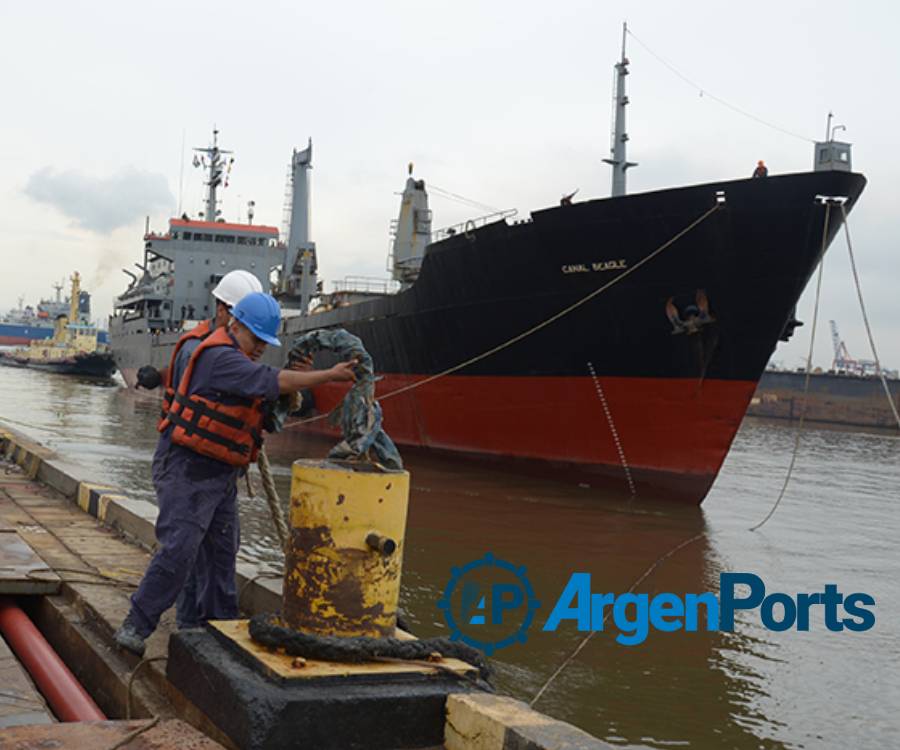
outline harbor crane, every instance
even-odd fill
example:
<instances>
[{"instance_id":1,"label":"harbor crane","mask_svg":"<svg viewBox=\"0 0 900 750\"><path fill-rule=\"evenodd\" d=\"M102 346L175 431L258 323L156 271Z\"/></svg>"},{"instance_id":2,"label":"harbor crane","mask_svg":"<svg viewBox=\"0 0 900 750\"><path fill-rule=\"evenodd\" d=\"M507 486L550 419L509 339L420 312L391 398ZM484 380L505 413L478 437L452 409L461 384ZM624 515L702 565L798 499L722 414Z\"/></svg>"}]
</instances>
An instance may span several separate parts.
<instances>
[{"instance_id":1,"label":"harbor crane","mask_svg":"<svg viewBox=\"0 0 900 750\"><path fill-rule=\"evenodd\" d=\"M851 357L845 343L841 338L835 321L831 319L830 324L834 353L832 368L837 371L843 371L849 374L861 376L878 375L878 364L873 360L862 359L858 360Z\"/></svg>"}]
</instances>

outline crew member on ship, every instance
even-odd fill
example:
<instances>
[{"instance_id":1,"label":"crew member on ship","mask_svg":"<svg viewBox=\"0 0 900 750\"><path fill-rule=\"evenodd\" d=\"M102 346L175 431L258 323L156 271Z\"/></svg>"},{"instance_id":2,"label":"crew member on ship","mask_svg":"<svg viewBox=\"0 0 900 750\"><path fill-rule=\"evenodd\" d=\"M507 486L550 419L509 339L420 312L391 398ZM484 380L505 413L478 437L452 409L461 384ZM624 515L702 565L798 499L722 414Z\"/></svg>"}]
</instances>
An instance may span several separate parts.
<instances>
[{"instance_id":1,"label":"crew member on ship","mask_svg":"<svg viewBox=\"0 0 900 750\"><path fill-rule=\"evenodd\" d=\"M752 175L753 178L763 178L768 176L768 170L763 160L759 160L755 169Z\"/></svg>"},{"instance_id":2,"label":"crew member on ship","mask_svg":"<svg viewBox=\"0 0 900 750\"><path fill-rule=\"evenodd\" d=\"M239 534L236 480L256 458L261 445L265 402L286 394L332 381L354 381L353 362L342 362L327 370L278 370L258 362L268 344L279 346L280 309L274 297L255 291L241 299L232 310L233 320L228 328L219 328L202 341L194 351L159 428L161 433L153 473L159 510L155 531L159 545L131 602L130 611L115 635L116 644L140 656L144 654L145 640L157 627L160 617L177 599L202 546L210 569L196 594L203 619L234 619L239 615L235 579Z\"/></svg>"},{"instance_id":3,"label":"crew member on ship","mask_svg":"<svg viewBox=\"0 0 900 750\"><path fill-rule=\"evenodd\" d=\"M200 322L194 328L182 335L176 344L171 357L169 366L161 372L149 365L140 368L137 375L138 386L151 390L163 384L164 388L162 421L171 404L175 392L192 354L204 339L217 329L227 327L230 320L232 308L249 293L262 292L262 285L255 275L245 270L236 269L224 275L212 292L215 303L215 317ZM179 628L197 627L203 619L197 599L197 591L206 587L206 580L210 567L205 548L201 547L194 565L176 602L176 622ZM163 465L164 454L169 444L159 441L153 460L153 476L156 483L156 468Z\"/></svg>"}]
</instances>

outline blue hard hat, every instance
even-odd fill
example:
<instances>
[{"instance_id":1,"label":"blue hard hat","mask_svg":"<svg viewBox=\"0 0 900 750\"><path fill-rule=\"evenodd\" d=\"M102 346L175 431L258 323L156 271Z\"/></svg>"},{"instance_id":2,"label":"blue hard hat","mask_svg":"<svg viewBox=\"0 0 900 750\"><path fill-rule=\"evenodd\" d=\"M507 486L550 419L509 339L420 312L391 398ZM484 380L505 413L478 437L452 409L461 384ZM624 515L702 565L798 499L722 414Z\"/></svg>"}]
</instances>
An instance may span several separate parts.
<instances>
[{"instance_id":1,"label":"blue hard hat","mask_svg":"<svg viewBox=\"0 0 900 750\"><path fill-rule=\"evenodd\" d=\"M252 292L243 297L232 309L233 317L247 327L255 336L271 345L280 346L281 344L277 336L281 320L281 312L278 303L271 295L260 292Z\"/></svg>"}]
</instances>

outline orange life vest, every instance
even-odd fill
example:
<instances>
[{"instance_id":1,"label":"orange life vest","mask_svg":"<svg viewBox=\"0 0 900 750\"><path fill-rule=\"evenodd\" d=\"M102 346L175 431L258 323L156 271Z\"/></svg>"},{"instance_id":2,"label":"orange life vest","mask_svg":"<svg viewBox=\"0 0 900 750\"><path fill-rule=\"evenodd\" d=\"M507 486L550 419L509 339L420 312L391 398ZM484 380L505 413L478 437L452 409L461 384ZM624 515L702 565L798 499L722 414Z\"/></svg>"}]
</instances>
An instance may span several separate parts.
<instances>
[{"instance_id":1,"label":"orange life vest","mask_svg":"<svg viewBox=\"0 0 900 750\"><path fill-rule=\"evenodd\" d=\"M181 336L175 345L168 368L163 374L163 382L164 392L160 418L157 425L158 429L162 431L161 425L170 409L176 392L177 384L173 382L174 374L176 367L176 361L182 348L189 340L198 339L204 339L211 334L211 320L204 320L192 329Z\"/></svg>"},{"instance_id":2,"label":"orange life vest","mask_svg":"<svg viewBox=\"0 0 900 750\"><path fill-rule=\"evenodd\" d=\"M256 461L262 442L263 398L246 398L229 395L227 403L199 395L188 395L193 371L200 355L208 349L219 346L238 346L225 328L219 328L203 340L192 355L165 418L160 422L159 430L163 431L172 424L171 442L233 466L243 467Z\"/></svg>"}]
</instances>

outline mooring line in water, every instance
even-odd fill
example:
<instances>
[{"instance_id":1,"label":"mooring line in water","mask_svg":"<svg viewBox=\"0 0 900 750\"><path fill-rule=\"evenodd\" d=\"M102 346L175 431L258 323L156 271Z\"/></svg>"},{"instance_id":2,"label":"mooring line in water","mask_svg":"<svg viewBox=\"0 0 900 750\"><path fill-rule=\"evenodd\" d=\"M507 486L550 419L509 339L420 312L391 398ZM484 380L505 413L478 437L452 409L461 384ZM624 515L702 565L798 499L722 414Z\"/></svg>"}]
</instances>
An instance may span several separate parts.
<instances>
[{"instance_id":1,"label":"mooring line in water","mask_svg":"<svg viewBox=\"0 0 900 750\"><path fill-rule=\"evenodd\" d=\"M529 707L533 707L555 680L578 655L598 631L592 629L582 640L572 652L549 677L529 702ZM642 583L666 560L682 549L706 536L707 532L703 531L685 540L672 548L654 561L629 588L626 593L632 593ZM606 608L602 623L604 628L611 612L611 608Z\"/></svg>"},{"instance_id":2,"label":"mooring line in water","mask_svg":"<svg viewBox=\"0 0 900 750\"><path fill-rule=\"evenodd\" d=\"M806 409L806 403L812 365L812 356L817 324L824 264L824 255L827 248L827 235L830 217L831 201L826 203L821 252L818 270L814 308L809 350L807 360L803 407L797 429L794 450L782 490L769 513L761 522L748 530L753 531L759 528L771 518L783 498L796 462ZM598 631L591 630L555 671L551 674L531 700L528 705L533 707L551 685L582 651ZM631 593L643 582L665 561L682 549L707 535L705 531L693 536L680 543L655 560L629 588L627 593ZM607 610L603 619L604 627L610 614Z\"/></svg>"},{"instance_id":3,"label":"mooring line in water","mask_svg":"<svg viewBox=\"0 0 900 750\"><path fill-rule=\"evenodd\" d=\"M798 454L808 403L808 392L812 368L813 347L815 342L825 255L827 248L827 235L830 216L831 203L829 200L826 204L822 241L822 248L819 262L810 340L806 364L802 407L795 435L795 441L789 466L780 493L766 516L757 524L749 528L749 531L754 532L764 525L774 514L785 494L792 476Z\"/></svg>"},{"instance_id":4,"label":"mooring line in water","mask_svg":"<svg viewBox=\"0 0 900 750\"><path fill-rule=\"evenodd\" d=\"M854 281L862 315L876 367L876 371L881 381L890 407L898 427L900 429L900 415L895 404L885 377L876 348L864 301L850 236L846 207L842 202L841 207L848 250Z\"/></svg>"},{"instance_id":5,"label":"mooring line in water","mask_svg":"<svg viewBox=\"0 0 900 750\"><path fill-rule=\"evenodd\" d=\"M630 492L632 498L636 497L636 490L622 444L600 382L598 378L592 362L588 361L587 365L593 381L598 398L600 401L612 435L617 452L625 473Z\"/></svg>"},{"instance_id":6,"label":"mooring line in water","mask_svg":"<svg viewBox=\"0 0 900 750\"><path fill-rule=\"evenodd\" d=\"M547 327L585 304L620 282L670 247L681 238L703 222L725 204L717 200L713 206L684 228L632 266L609 281L553 315L502 343L447 369L379 396L377 400L384 400L418 388L459 371L491 356L509 347ZM321 414L286 425L284 429L292 429L326 418L330 414Z\"/></svg>"}]
</instances>

